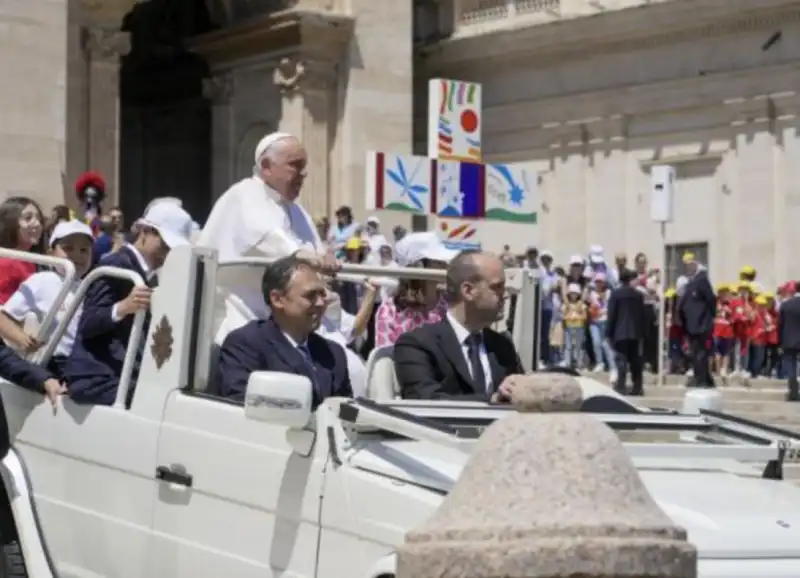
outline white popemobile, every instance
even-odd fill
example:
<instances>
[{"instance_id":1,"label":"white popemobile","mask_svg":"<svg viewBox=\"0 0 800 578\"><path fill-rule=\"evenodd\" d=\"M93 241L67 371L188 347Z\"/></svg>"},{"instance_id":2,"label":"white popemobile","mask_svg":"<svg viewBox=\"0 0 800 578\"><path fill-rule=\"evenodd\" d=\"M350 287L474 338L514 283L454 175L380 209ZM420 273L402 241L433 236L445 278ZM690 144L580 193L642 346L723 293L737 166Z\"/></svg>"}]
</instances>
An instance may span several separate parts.
<instances>
[{"instance_id":1,"label":"white popemobile","mask_svg":"<svg viewBox=\"0 0 800 578\"><path fill-rule=\"evenodd\" d=\"M311 384L301 376L264 372L251 375L244 406L204 394L214 356L211 332L218 267L213 251L182 246L171 252L153 297L149 335L141 335L142 315L136 320L116 406L78 406L65 397L56 413L40 396L7 382L0 385L8 438L2 440L2 512L0 526L3 548L0 577L196 578L201 577L388 578L394 576L394 552L407 531L425 521L458 478L481 429L514 410L477 403L405 402L395 399L391 357L377 354L368 365L368 398L329 400L311 412ZM795 459L800 436L710 411L689 415L638 409L596 382L582 379L586 409L617 430L677 430L697 443L626 443L648 490L673 521L686 528L699 551L699 573L702 578L795 578L800 576L800 488L781 479L783 461ZM45 363L92 280L105 274L143 282L129 271L102 267L89 274L36 362ZM533 279L519 271L517 316L532 315ZM434 277L442 272L353 266L350 274ZM146 339L142 366L130 409L124 406L138 339ZM518 350L532 352L530 324L515 323ZM56 264L51 257L27 256L34 262Z\"/></svg>"}]
</instances>

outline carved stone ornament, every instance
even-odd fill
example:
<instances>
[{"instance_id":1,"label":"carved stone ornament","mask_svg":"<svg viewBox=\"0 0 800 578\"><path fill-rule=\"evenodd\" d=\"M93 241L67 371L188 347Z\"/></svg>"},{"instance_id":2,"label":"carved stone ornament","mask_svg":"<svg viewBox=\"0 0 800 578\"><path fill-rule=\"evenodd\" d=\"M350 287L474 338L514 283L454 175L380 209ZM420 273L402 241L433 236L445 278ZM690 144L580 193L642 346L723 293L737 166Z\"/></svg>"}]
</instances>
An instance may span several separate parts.
<instances>
[{"instance_id":1,"label":"carved stone ornament","mask_svg":"<svg viewBox=\"0 0 800 578\"><path fill-rule=\"evenodd\" d=\"M228 102L233 93L234 88L233 79L229 74L214 76L209 78L203 79L203 96L216 104L223 104Z\"/></svg>"},{"instance_id":2,"label":"carved stone ornament","mask_svg":"<svg viewBox=\"0 0 800 578\"><path fill-rule=\"evenodd\" d=\"M171 358L173 351L173 328L164 314L161 318L153 334L153 341L150 350L156 364L157 369L160 370L165 363Z\"/></svg>"},{"instance_id":3,"label":"carved stone ornament","mask_svg":"<svg viewBox=\"0 0 800 578\"><path fill-rule=\"evenodd\" d=\"M304 63L298 60L286 57L282 59L276 67L273 76L274 82L282 94L293 92L299 88L299 84L305 73L305 67Z\"/></svg>"},{"instance_id":4,"label":"carved stone ornament","mask_svg":"<svg viewBox=\"0 0 800 578\"><path fill-rule=\"evenodd\" d=\"M130 34L116 29L110 29L99 27L89 27L85 29L85 47L92 59L101 60L116 60L120 57L126 55L131 50Z\"/></svg>"}]
</instances>

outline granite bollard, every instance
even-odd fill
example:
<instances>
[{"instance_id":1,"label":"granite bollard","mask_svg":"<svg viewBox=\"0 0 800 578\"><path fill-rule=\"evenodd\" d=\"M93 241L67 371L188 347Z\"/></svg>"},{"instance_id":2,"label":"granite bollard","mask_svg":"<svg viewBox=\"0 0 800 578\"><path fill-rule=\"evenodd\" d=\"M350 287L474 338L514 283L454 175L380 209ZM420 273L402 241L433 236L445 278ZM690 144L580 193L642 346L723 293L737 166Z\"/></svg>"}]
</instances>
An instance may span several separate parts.
<instances>
[{"instance_id":1,"label":"granite bollard","mask_svg":"<svg viewBox=\"0 0 800 578\"><path fill-rule=\"evenodd\" d=\"M411 531L397 553L397 578L695 578L697 573L697 550L687 541L685 530L674 525L651 498L621 442L610 428L590 415L578 413L581 402L580 386L571 376L555 374L533 374L520 377L512 401L519 411L493 424L485 431L457 483L430 519L419 528Z\"/></svg>"}]
</instances>

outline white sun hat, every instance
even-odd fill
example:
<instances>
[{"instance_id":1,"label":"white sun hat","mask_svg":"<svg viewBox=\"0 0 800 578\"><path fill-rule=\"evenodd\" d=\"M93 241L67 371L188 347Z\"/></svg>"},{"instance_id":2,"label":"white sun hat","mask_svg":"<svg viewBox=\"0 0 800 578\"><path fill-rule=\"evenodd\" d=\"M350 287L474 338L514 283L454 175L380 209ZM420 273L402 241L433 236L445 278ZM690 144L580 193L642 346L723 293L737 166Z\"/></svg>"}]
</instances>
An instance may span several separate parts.
<instances>
[{"instance_id":1,"label":"white sun hat","mask_svg":"<svg viewBox=\"0 0 800 578\"><path fill-rule=\"evenodd\" d=\"M173 203L159 203L151 207L137 224L150 227L157 231L166 245L171 249L183 245L189 245L194 227L194 223L190 215L181 207Z\"/></svg>"},{"instance_id":2,"label":"white sun hat","mask_svg":"<svg viewBox=\"0 0 800 578\"><path fill-rule=\"evenodd\" d=\"M420 232L418 233L411 233L407 235L396 244L395 249L395 255L399 264L406 266L411 265L425 259L449 263L459 252L447 248L434 232Z\"/></svg>"}]
</instances>

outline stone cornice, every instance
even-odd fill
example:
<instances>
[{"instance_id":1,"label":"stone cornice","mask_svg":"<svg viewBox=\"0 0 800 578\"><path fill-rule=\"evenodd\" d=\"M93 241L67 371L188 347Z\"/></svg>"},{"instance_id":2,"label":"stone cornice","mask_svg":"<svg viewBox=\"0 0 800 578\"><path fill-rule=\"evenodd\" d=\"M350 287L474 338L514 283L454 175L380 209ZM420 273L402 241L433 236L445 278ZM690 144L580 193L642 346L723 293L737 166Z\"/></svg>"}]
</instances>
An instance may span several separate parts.
<instances>
[{"instance_id":1,"label":"stone cornice","mask_svg":"<svg viewBox=\"0 0 800 578\"><path fill-rule=\"evenodd\" d=\"M749 101L763 95L763 78L769 78L770 93L782 95L777 104L779 111L787 108L792 100L788 95L800 93L800 63L791 63L772 66L761 66L700 77L691 77L642 85L634 85L535 100L527 100L486 107L484 114L485 125L493 127L492 134L546 129L570 120L569 111L580 111L584 118L603 118L624 113L628 118L646 115L655 115L678 111L716 107L720 109L727 108L732 122L736 111L759 104L736 105L735 101L727 105L724 98L714 100L710 87L725 81L727 94ZM524 120L520 118L520 111L536 111L532 114L527 113Z\"/></svg>"},{"instance_id":2,"label":"stone cornice","mask_svg":"<svg viewBox=\"0 0 800 578\"><path fill-rule=\"evenodd\" d=\"M352 37L354 22L352 17L334 13L291 9L281 12L266 15L245 23L194 38L187 48L206 59L213 68L224 64L274 52L292 51L298 60L322 60L334 63L341 58Z\"/></svg>"},{"instance_id":3,"label":"stone cornice","mask_svg":"<svg viewBox=\"0 0 800 578\"><path fill-rule=\"evenodd\" d=\"M418 51L418 58L432 74L462 65L487 66L500 58L505 63L522 60L529 65L539 62L550 64L571 59L586 59L588 55L628 51L782 25L790 21L800 21L800 6L789 0L672 0L672 1L519 28L495 31L475 36L454 37Z\"/></svg>"}]
</instances>

